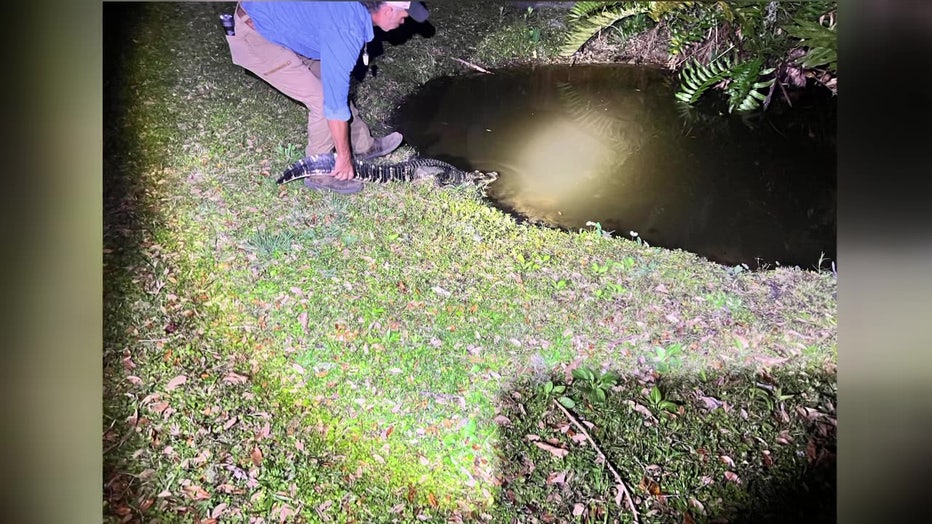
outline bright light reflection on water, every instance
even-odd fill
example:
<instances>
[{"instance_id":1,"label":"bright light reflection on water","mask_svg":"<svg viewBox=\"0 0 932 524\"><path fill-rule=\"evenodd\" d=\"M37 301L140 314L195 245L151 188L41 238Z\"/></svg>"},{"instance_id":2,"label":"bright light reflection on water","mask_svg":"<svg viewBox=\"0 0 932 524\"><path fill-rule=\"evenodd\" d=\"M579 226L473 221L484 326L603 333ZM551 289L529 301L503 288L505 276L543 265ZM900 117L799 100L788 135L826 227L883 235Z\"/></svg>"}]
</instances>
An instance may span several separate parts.
<instances>
[{"instance_id":1,"label":"bright light reflection on water","mask_svg":"<svg viewBox=\"0 0 932 524\"><path fill-rule=\"evenodd\" d=\"M552 66L440 79L428 83L398 110L395 124L424 155L446 160L464 169L499 171L500 179L487 191L495 205L538 224L576 231L592 221L622 237L634 230L651 245L684 249L725 264L816 266L820 256L835 260L835 195L834 102L821 102L808 109L806 100L797 100L793 112L768 111L762 117L743 119L706 110L687 114L674 103L672 82L663 71L631 66Z\"/></svg>"}]
</instances>

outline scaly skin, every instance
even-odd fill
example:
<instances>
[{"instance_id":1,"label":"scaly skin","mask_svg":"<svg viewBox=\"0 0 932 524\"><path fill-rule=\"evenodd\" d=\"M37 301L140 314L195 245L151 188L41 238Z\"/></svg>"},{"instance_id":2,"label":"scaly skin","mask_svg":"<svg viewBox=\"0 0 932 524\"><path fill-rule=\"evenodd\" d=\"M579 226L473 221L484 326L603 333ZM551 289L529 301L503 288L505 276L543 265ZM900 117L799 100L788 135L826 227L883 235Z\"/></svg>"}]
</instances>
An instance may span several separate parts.
<instances>
[{"instance_id":1,"label":"scaly skin","mask_svg":"<svg viewBox=\"0 0 932 524\"><path fill-rule=\"evenodd\" d=\"M449 164L436 159L416 157L402 162L391 164L378 164L354 159L353 163L357 179L366 182L383 183L393 181L410 182L420 180L433 179L439 186L469 183L474 183L483 188L497 179L498 175L494 172L487 173L478 171L464 172ZM308 156L292 164L277 181L280 184L315 175L328 175L336 162L332 153Z\"/></svg>"}]
</instances>

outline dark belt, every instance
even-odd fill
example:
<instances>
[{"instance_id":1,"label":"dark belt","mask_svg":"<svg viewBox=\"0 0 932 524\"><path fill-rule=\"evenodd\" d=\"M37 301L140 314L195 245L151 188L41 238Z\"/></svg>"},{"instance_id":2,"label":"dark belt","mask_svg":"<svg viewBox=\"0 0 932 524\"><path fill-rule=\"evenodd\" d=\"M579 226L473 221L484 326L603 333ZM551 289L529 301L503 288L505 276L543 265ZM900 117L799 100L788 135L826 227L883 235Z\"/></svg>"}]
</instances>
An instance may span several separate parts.
<instances>
[{"instance_id":1,"label":"dark belt","mask_svg":"<svg viewBox=\"0 0 932 524\"><path fill-rule=\"evenodd\" d=\"M239 2L236 7L236 15L244 21L244 23L254 30L256 29L251 18L246 11L242 8Z\"/></svg>"}]
</instances>

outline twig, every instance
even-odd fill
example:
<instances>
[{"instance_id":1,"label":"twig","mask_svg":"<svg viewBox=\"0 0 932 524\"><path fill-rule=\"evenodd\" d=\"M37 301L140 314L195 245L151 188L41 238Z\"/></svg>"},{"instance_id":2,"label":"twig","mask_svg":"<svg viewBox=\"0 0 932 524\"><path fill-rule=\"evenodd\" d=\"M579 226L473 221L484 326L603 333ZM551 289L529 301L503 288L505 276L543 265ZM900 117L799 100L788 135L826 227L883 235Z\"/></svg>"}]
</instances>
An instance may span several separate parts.
<instances>
[{"instance_id":1,"label":"twig","mask_svg":"<svg viewBox=\"0 0 932 524\"><path fill-rule=\"evenodd\" d=\"M478 71L488 74L495 74L490 71L479 66L466 61L455 57L451 57L452 59L462 63L467 66L472 68Z\"/></svg>"},{"instance_id":2,"label":"twig","mask_svg":"<svg viewBox=\"0 0 932 524\"><path fill-rule=\"evenodd\" d=\"M635 523L639 524L639 515L634 505L634 501L629 489L624 481L608 459L585 429L583 425L566 409L555 399L553 403L557 406L587 439L593 446L615 478L618 483L623 494L627 500L629 508L633 515Z\"/></svg>"}]
</instances>

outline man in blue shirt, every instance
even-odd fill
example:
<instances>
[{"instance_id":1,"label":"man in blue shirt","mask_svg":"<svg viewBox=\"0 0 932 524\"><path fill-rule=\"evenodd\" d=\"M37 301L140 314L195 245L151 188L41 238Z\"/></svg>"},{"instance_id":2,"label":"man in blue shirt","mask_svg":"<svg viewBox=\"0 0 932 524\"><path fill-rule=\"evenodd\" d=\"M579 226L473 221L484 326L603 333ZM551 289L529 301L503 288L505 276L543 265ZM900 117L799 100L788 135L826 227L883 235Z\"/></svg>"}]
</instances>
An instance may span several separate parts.
<instances>
[{"instance_id":1,"label":"man in blue shirt","mask_svg":"<svg viewBox=\"0 0 932 524\"><path fill-rule=\"evenodd\" d=\"M333 178L323 182L327 188L348 193L358 191L362 186L360 182L351 180L355 175L350 158L367 159L388 154L400 145L403 136L397 132L375 139L349 99L350 75L362 50L364 62L368 61L365 45L374 38L374 25L387 32L399 27L408 16L419 22L426 20L428 13L420 2L367 1L359 2L316 2L239 2L235 12L235 34L227 37L233 63L248 69L286 95L304 104L308 109L308 136L307 155L336 152L336 164L331 173Z\"/></svg>"}]
</instances>

